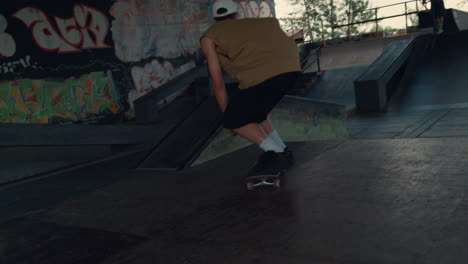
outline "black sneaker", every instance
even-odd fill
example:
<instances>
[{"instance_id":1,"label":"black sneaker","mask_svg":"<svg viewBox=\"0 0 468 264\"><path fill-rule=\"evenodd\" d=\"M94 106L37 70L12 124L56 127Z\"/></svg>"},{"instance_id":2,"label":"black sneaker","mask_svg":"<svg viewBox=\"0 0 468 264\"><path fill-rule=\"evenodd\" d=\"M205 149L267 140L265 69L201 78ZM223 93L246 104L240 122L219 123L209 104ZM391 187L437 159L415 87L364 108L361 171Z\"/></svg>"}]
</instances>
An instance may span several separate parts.
<instances>
[{"instance_id":1,"label":"black sneaker","mask_svg":"<svg viewBox=\"0 0 468 264\"><path fill-rule=\"evenodd\" d=\"M265 175L276 174L281 171L285 170L289 166L289 161L286 159L281 157L280 154L273 151L269 151L263 153L259 158L250 171L249 170L248 176L259 175Z\"/></svg>"},{"instance_id":2,"label":"black sneaker","mask_svg":"<svg viewBox=\"0 0 468 264\"><path fill-rule=\"evenodd\" d=\"M294 165L295 161L295 159L293 155L292 151L291 151L286 147L282 153L276 153L278 154L280 158L284 159L287 161L288 167L286 168L289 168Z\"/></svg>"}]
</instances>

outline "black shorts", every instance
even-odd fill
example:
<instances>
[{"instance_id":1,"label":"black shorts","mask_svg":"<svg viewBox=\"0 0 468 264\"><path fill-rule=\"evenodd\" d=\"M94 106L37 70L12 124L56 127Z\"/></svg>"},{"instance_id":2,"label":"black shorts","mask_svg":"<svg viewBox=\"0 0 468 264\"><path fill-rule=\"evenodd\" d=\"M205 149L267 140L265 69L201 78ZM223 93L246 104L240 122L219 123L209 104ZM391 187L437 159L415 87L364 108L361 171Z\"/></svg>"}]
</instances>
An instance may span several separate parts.
<instances>
[{"instance_id":1,"label":"black shorts","mask_svg":"<svg viewBox=\"0 0 468 264\"><path fill-rule=\"evenodd\" d=\"M445 8L444 1L442 0L433 0L431 3L432 7L431 8L432 15L434 19L441 17L443 17L445 14Z\"/></svg>"},{"instance_id":2,"label":"black shorts","mask_svg":"<svg viewBox=\"0 0 468 264\"><path fill-rule=\"evenodd\" d=\"M266 120L267 116L287 92L297 85L297 81L301 80L301 72L288 72L290 73L281 74L271 78L255 86L238 91L232 98L229 98L229 102L224 114L224 128L229 129L236 129L251 123L260 123Z\"/></svg>"}]
</instances>

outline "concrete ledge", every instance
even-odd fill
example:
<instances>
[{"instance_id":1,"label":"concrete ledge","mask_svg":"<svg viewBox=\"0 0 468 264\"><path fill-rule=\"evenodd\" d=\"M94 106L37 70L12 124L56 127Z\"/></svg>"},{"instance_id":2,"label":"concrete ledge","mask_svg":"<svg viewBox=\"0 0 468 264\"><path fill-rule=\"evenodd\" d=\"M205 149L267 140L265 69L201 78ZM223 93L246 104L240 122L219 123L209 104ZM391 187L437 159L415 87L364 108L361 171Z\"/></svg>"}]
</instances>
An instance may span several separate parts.
<instances>
[{"instance_id":1,"label":"concrete ledge","mask_svg":"<svg viewBox=\"0 0 468 264\"><path fill-rule=\"evenodd\" d=\"M448 9L444 17L444 23L443 27L445 32L452 32L459 31L468 30L468 12L460 11L462 10L452 9Z\"/></svg>"},{"instance_id":2,"label":"concrete ledge","mask_svg":"<svg viewBox=\"0 0 468 264\"><path fill-rule=\"evenodd\" d=\"M169 130L169 126L157 125L148 126L126 125L32 125L10 124L6 125L2 124L0 127L0 145L5 146L30 146L65 145L119 145L152 143L163 136Z\"/></svg>"},{"instance_id":3,"label":"concrete ledge","mask_svg":"<svg viewBox=\"0 0 468 264\"><path fill-rule=\"evenodd\" d=\"M0 148L0 185L16 181L49 171L59 169L64 167L107 156L113 154L110 145L103 146L99 145L93 146L47 146L25 147L6 147Z\"/></svg>"},{"instance_id":4,"label":"concrete ledge","mask_svg":"<svg viewBox=\"0 0 468 264\"><path fill-rule=\"evenodd\" d=\"M132 123L112 125L99 124L95 125L65 124L56 125L38 124L0 124L0 146L40 146L63 145L121 145L154 144L159 143L168 133L188 116L192 113L194 108L199 104L192 96L178 97L168 106L160 110L159 115L159 121L150 125L139 125Z\"/></svg>"},{"instance_id":5,"label":"concrete ledge","mask_svg":"<svg viewBox=\"0 0 468 264\"><path fill-rule=\"evenodd\" d=\"M410 55L413 43L413 39L394 41L389 47L387 47L380 57L370 65L366 71L354 82L356 98L356 105L358 110L363 111L384 111L388 101L392 95L392 87L389 87L390 84L395 75L405 64Z\"/></svg>"},{"instance_id":6,"label":"concrete ledge","mask_svg":"<svg viewBox=\"0 0 468 264\"><path fill-rule=\"evenodd\" d=\"M158 121L159 119L159 106L163 100L179 92L181 92L187 89L198 79L208 76L207 68L204 66L199 66L179 76L167 83L138 99L134 103L136 117L137 123L146 124ZM205 91L204 97L210 92L206 89L202 89L203 87L210 88L205 85L201 85L200 89Z\"/></svg>"},{"instance_id":7,"label":"concrete ledge","mask_svg":"<svg viewBox=\"0 0 468 264\"><path fill-rule=\"evenodd\" d=\"M151 154L144 159L138 167L139 170L151 170L155 169L162 170L175 170L184 168L187 164L202 148L208 138L221 126L223 115L218 106L215 97L211 96L206 98L192 113L192 114L176 127L173 132L168 135L161 143L155 147Z\"/></svg>"}]
</instances>

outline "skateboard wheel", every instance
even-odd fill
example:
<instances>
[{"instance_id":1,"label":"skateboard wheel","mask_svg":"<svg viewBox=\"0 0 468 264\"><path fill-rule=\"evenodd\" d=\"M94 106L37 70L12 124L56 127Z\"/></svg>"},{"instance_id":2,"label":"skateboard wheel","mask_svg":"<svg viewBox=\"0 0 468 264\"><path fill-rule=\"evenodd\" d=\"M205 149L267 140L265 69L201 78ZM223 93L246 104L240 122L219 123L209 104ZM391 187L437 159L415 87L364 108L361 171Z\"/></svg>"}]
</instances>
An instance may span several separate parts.
<instances>
[{"instance_id":1,"label":"skateboard wheel","mask_svg":"<svg viewBox=\"0 0 468 264\"><path fill-rule=\"evenodd\" d=\"M254 189L254 187L252 182L248 182L247 185L247 189L250 191Z\"/></svg>"},{"instance_id":2,"label":"skateboard wheel","mask_svg":"<svg viewBox=\"0 0 468 264\"><path fill-rule=\"evenodd\" d=\"M281 187L280 186L280 181L281 180L278 179L274 180L274 186L277 188Z\"/></svg>"}]
</instances>

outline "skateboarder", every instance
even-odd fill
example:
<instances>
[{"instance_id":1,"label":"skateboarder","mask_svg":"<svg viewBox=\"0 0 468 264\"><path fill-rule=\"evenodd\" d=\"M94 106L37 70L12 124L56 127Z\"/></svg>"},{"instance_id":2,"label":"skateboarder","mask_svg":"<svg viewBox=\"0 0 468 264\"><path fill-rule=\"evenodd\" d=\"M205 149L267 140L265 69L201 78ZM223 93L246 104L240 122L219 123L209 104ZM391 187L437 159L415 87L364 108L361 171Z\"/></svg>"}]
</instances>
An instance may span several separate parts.
<instances>
[{"instance_id":1,"label":"skateboarder","mask_svg":"<svg viewBox=\"0 0 468 264\"><path fill-rule=\"evenodd\" d=\"M200 43L207 60L209 72L213 82L213 88L215 96L220 108L224 114L224 127L233 135L238 135L257 145L264 151L249 173L249 176L263 174L275 174L291 166L294 160L292 153L284 143L268 117L269 113L285 94L299 79L301 70L299 60L299 53L295 42L283 32L276 18L256 18L238 19L238 4L230 0L216 0L213 5L212 12L215 23L201 36ZM238 81L240 90L233 98L228 97L222 74L222 69Z\"/></svg>"}]
</instances>

